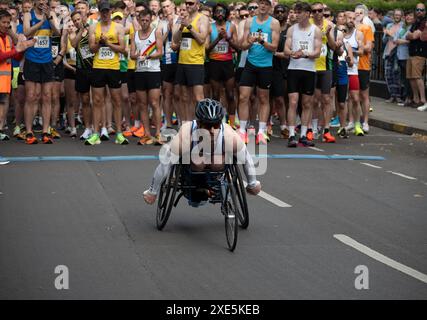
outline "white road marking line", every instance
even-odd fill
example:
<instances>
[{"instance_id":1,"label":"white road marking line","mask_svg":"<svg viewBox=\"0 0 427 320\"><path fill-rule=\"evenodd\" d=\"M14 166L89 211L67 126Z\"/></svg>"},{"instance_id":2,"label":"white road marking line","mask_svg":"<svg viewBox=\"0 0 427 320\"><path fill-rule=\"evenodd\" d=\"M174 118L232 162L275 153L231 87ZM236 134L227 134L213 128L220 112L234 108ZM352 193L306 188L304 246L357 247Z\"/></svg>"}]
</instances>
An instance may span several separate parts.
<instances>
[{"instance_id":1,"label":"white road marking line","mask_svg":"<svg viewBox=\"0 0 427 320\"><path fill-rule=\"evenodd\" d=\"M382 167L374 165L367 163L361 162L361 164L371 167L379 169L382 169Z\"/></svg>"},{"instance_id":2,"label":"white road marking line","mask_svg":"<svg viewBox=\"0 0 427 320\"><path fill-rule=\"evenodd\" d=\"M272 203L279 207L284 207L289 208L293 206L289 204L288 204L273 196L263 191L260 191L257 195ZM244 183L245 187L247 186L247 182L245 180Z\"/></svg>"},{"instance_id":3,"label":"white road marking line","mask_svg":"<svg viewBox=\"0 0 427 320\"><path fill-rule=\"evenodd\" d=\"M325 150L315 147L310 147L308 148L316 151L323 152L325 151Z\"/></svg>"},{"instance_id":4,"label":"white road marking line","mask_svg":"<svg viewBox=\"0 0 427 320\"><path fill-rule=\"evenodd\" d=\"M420 272L385 256L378 252L373 250L366 246L356 241L350 237L343 234L335 234L334 238L353 248L370 257L382 263L386 264L386 265L421 281L427 284L427 275Z\"/></svg>"},{"instance_id":5,"label":"white road marking line","mask_svg":"<svg viewBox=\"0 0 427 320\"><path fill-rule=\"evenodd\" d=\"M410 176L405 175L401 173L390 171L386 171L389 173L405 178L411 180L416 180L418 179Z\"/></svg>"}]
</instances>

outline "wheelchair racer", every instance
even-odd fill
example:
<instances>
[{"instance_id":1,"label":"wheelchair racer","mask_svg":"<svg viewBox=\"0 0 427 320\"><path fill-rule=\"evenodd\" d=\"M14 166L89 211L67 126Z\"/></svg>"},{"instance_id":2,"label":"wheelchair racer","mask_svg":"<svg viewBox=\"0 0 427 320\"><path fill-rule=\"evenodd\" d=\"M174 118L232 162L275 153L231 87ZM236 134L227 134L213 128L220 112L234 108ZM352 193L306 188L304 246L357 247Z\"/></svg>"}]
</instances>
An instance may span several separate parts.
<instances>
[{"instance_id":1,"label":"wheelchair racer","mask_svg":"<svg viewBox=\"0 0 427 320\"><path fill-rule=\"evenodd\" d=\"M178 133L171 142L170 147L167 151L165 156L155 170L151 185L149 189L143 192L143 196L146 203L150 204L154 203L163 181L167 176L173 164L178 162L171 159L190 159L191 170L196 171L208 171L212 172L225 170L225 159L232 159L237 157L239 163L243 163L244 170L248 183L246 189L249 194L256 195L261 191L261 186L260 182L256 180L255 167L251 156L245 145L237 133L227 124L222 122L225 112L221 103L215 100L207 98L202 100L197 103L195 112L196 120L183 123ZM209 148L200 149L200 138L210 140ZM200 156L202 154L201 158L197 157L197 162L195 156ZM184 171L183 174L189 174Z\"/></svg>"}]
</instances>

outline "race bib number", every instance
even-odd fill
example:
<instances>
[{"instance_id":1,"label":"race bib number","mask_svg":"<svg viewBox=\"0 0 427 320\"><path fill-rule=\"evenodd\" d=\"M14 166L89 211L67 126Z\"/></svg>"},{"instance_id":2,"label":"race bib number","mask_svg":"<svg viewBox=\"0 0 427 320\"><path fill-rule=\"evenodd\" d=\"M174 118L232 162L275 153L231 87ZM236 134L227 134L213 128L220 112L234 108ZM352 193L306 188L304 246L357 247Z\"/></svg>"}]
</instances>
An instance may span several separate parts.
<instances>
[{"instance_id":1,"label":"race bib number","mask_svg":"<svg viewBox=\"0 0 427 320\"><path fill-rule=\"evenodd\" d=\"M224 54L228 53L229 49L229 45L228 42L220 42L215 46L214 51L215 52L220 54Z\"/></svg>"},{"instance_id":2,"label":"race bib number","mask_svg":"<svg viewBox=\"0 0 427 320\"><path fill-rule=\"evenodd\" d=\"M99 50L99 59L102 60L110 60L114 59L114 55L115 55L113 51L108 47L101 47Z\"/></svg>"},{"instance_id":3,"label":"race bib number","mask_svg":"<svg viewBox=\"0 0 427 320\"><path fill-rule=\"evenodd\" d=\"M326 57L327 53L327 46L326 44L322 44L320 56L325 57Z\"/></svg>"},{"instance_id":4,"label":"race bib number","mask_svg":"<svg viewBox=\"0 0 427 320\"><path fill-rule=\"evenodd\" d=\"M308 50L309 42L307 41L299 41L299 50L306 51Z\"/></svg>"},{"instance_id":5,"label":"race bib number","mask_svg":"<svg viewBox=\"0 0 427 320\"><path fill-rule=\"evenodd\" d=\"M165 47L165 52L168 54L173 53L173 51L171 47L171 42L169 41L167 41Z\"/></svg>"},{"instance_id":6,"label":"race bib number","mask_svg":"<svg viewBox=\"0 0 427 320\"><path fill-rule=\"evenodd\" d=\"M182 38L181 44L180 47L181 50L191 50L191 38Z\"/></svg>"},{"instance_id":7,"label":"race bib number","mask_svg":"<svg viewBox=\"0 0 427 320\"><path fill-rule=\"evenodd\" d=\"M56 45L51 47L52 54L52 58L56 58L58 54L59 50L59 46Z\"/></svg>"},{"instance_id":8,"label":"race bib number","mask_svg":"<svg viewBox=\"0 0 427 320\"><path fill-rule=\"evenodd\" d=\"M261 36L264 41L264 42L268 42L268 33L253 32L252 35L254 37L259 37L261 34ZM253 43L259 45L261 44L257 42L256 42L257 43Z\"/></svg>"},{"instance_id":9,"label":"race bib number","mask_svg":"<svg viewBox=\"0 0 427 320\"><path fill-rule=\"evenodd\" d=\"M36 38L36 43L34 44L34 48L49 48L49 36L34 36L35 40Z\"/></svg>"},{"instance_id":10,"label":"race bib number","mask_svg":"<svg viewBox=\"0 0 427 320\"><path fill-rule=\"evenodd\" d=\"M145 59L147 60L138 60L138 64L137 68L140 69L148 68L149 64L149 60Z\"/></svg>"},{"instance_id":11,"label":"race bib number","mask_svg":"<svg viewBox=\"0 0 427 320\"><path fill-rule=\"evenodd\" d=\"M75 61L76 61L76 52L74 48L71 48L69 52L70 58L70 60Z\"/></svg>"},{"instance_id":12,"label":"race bib number","mask_svg":"<svg viewBox=\"0 0 427 320\"><path fill-rule=\"evenodd\" d=\"M81 55L83 59L87 59L93 57L94 55L90 50L88 45L86 45L82 47L81 46L80 51Z\"/></svg>"}]
</instances>

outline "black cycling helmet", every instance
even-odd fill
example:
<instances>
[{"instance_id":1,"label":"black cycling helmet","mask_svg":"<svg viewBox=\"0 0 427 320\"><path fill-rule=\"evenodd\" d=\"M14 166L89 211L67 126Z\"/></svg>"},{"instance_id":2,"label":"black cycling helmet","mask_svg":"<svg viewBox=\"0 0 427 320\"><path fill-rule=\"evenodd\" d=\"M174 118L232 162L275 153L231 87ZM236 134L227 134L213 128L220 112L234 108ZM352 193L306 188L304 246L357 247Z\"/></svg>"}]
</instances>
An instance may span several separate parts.
<instances>
[{"instance_id":1,"label":"black cycling helmet","mask_svg":"<svg viewBox=\"0 0 427 320\"><path fill-rule=\"evenodd\" d=\"M225 114L225 112L221 102L208 98L202 100L197 103L196 108L195 115L197 120L203 123L210 124L217 124L221 122Z\"/></svg>"}]
</instances>

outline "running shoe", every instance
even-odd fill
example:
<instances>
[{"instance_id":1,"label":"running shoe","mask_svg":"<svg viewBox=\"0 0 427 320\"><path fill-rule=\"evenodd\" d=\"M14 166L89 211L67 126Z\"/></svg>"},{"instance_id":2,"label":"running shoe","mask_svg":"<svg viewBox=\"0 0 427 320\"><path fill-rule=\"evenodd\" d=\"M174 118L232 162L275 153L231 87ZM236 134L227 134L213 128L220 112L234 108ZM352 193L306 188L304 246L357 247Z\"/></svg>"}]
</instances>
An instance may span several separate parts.
<instances>
[{"instance_id":1,"label":"running shoe","mask_svg":"<svg viewBox=\"0 0 427 320\"><path fill-rule=\"evenodd\" d=\"M37 144L38 142L38 141L35 137L33 133L28 133L26 134L25 143L28 144Z\"/></svg>"},{"instance_id":2,"label":"running shoe","mask_svg":"<svg viewBox=\"0 0 427 320\"><path fill-rule=\"evenodd\" d=\"M136 137L141 138L145 136L145 130L143 126L141 126L137 131L133 132L133 135Z\"/></svg>"},{"instance_id":3,"label":"running shoe","mask_svg":"<svg viewBox=\"0 0 427 320\"><path fill-rule=\"evenodd\" d=\"M0 141L6 141L10 140L10 137L6 134L4 132L0 131Z\"/></svg>"},{"instance_id":4,"label":"running shoe","mask_svg":"<svg viewBox=\"0 0 427 320\"><path fill-rule=\"evenodd\" d=\"M176 114L175 111L172 115L172 125L178 125L178 119Z\"/></svg>"},{"instance_id":5,"label":"running shoe","mask_svg":"<svg viewBox=\"0 0 427 320\"><path fill-rule=\"evenodd\" d=\"M144 136L138 141L138 145L151 145L155 143L155 139L151 136Z\"/></svg>"},{"instance_id":6,"label":"running shoe","mask_svg":"<svg viewBox=\"0 0 427 320\"><path fill-rule=\"evenodd\" d=\"M369 131L370 127L369 127L368 123L364 122L362 128L362 129L366 135L367 133L368 135Z\"/></svg>"},{"instance_id":7,"label":"running shoe","mask_svg":"<svg viewBox=\"0 0 427 320\"><path fill-rule=\"evenodd\" d=\"M338 136L342 139L348 139L349 137L348 133L346 129L346 128L341 127L343 128L339 128L337 132Z\"/></svg>"},{"instance_id":8,"label":"running shoe","mask_svg":"<svg viewBox=\"0 0 427 320\"><path fill-rule=\"evenodd\" d=\"M241 132L239 129L238 134L242 140L245 144L248 144L249 140L248 133L246 132Z\"/></svg>"},{"instance_id":9,"label":"running shoe","mask_svg":"<svg viewBox=\"0 0 427 320\"><path fill-rule=\"evenodd\" d=\"M101 140L100 137L98 133L94 133L87 139L86 139L84 144L87 145L94 145L101 144Z\"/></svg>"},{"instance_id":10,"label":"running shoe","mask_svg":"<svg viewBox=\"0 0 427 320\"><path fill-rule=\"evenodd\" d=\"M271 123L267 125L267 134L269 137L272 136L273 132L272 125Z\"/></svg>"},{"instance_id":11,"label":"running shoe","mask_svg":"<svg viewBox=\"0 0 427 320\"><path fill-rule=\"evenodd\" d=\"M26 135L25 131L24 131L20 133L16 136L17 140L26 140Z\"/></svg>"},{"instance_id":12,"label":"running shoe","mask_svg":"<svg viewBox=\"0 0 427 320\"><path fill-rule=\"evenodd\" d=\"M108 141L109 139L109 135L107 130L104 126L101 130L101 134L100 139L103 141Z\"/></svg>"},{"instance_id":13,"label":"running shoe","mask_svg":"<svg viewBox=\"0 0 427 320\"><path fill-rule=\"evenodd\" d=\"M309 141L313 141L314 137L313 132L310 128L307 132L306 136Z\"/></svg>"},{"instance_id":14,"label":"running shoe","mask_svg":"<svg viewBox=\"0 0 427 320\"><path fill-rule=\"evenodd\" d=\"M288 128L283 128L285 129L281 130L281 138L286 139L290 138L289 137L289 132Z\"/></svg>"},{"instance_id":15,"label":"running shoe","mask_svg":"<svg viewBox=\"0 0 427 320\"><path fill-rule=\"evenodd\" d=\"M116 133L115 129L111 126L109 126L107 130L108 134L108 135L112 135L116 134ZM101 134L102 136L102 131Z\"/></svg>"},{"instance_id":16,"label":"running shoe","mask_svg":"<svg viewBox=\"0 0 427 320\"><path fill-rule=\"evenodd\" d=\"M301 143L303 146L308 147L314 147L315 145L316 144L312 141L308 140L306 136L302 136L301 138L300 136L299 143Z\"/></svg>"},{"instance_id":17,"label":"running shoe","mask_svg":"<svg viewBox=\"0 0 427 320\"><path fill-rule=\"evenodd\" d=\"M288 147L291 148L296 148L298 144L295 136L290 136L288 140Z\"/></svg>"},{"instance_id":18,"label":"running shoe","mask_svg":"<svg viewBox=\"0 0 427 320\"><path fill-rule=\"evenodd\" d=\"M247 130L248 137L249 136L254 136L256 135L256 131L254 126L252 125L250 125Z\"/></svg>"},{"instance_id":19,"label":"running shoe","mask_svg":"<svg viewBox=\"0 0 427 320\"><path fill-rule=\"evenodd\" d=\"M123 135L127 138L133 136L133 134L131 130L130 129L128 130L123 131Z\"/></svg>"},{"instance_id":20,"label":"running shoe","mask_svg":"<svg viewBox=\"0 0 427 320\"><path fill-rule=\"evenodd\" d=\"M347 126L345 128L348 132L352 132L350 131L354 130L355 126L353 122L349 122Z\"/></svg>"},{"instance_id":21,"label":"running shoe","mask_svg":"<svg viewBox=\"0 0 427 320\"><path fill-rule=\"evenodd\" d=\"M329 132L324 133L322 137L322 141L326 143L335 143L336 141L335 137L331 135L332 134L328 131Z\"/></svg>"},{"instance_id":22,"label":"running shoe","mask_svg":"<svg viewBox=\"0 0 427 320\"><path fill-rule=\"evenodd\" d=\"M139 128L134 126L132 127L131 127L130 131L133 133L139 130Z\"/></svg>"},{"instance_id":23,"label":"running shoe","mask_svg":"<svg viewBox=\"0 0 427 320\"><path fill-rule=\"evenodd\" d=\"M128 139L125 138L123 134L123 133L119 132L121 133L117 133L115 141L116 144L125 145L129 144L129 143Z\"/></svg>"},{"instance_id":24,"label":"running shoe","mask_svg":"<svg viewBox=\"0 0 427 320\"><path fill-rule=\"evenodd\" d=\"M417 108L418 111L427 111L427 103L424 103L424 104L418 107Z\"/></svg>"},{"instance_id":25,"label":"running shoe","mask_svg":"<svg viewBox=\"0 0 427 320\"><path fill-rule=\"evenodd\" d=\"M13 131L13 136L16 137L21 133L21 129L20 126L15 126L14 130Z\"/></svg>"},{"instance_id":26,"label":"running shoe","mask_svg":"<svg viewBox=\"0 0 427 320\"><path fill-rule=\"evenodd\" d=\"M256 143L257 145L261 144L263 145L267 145L267 144L270 140L270 139L266 133L260 132L259 132L256 137Z\"/></svg>"},{"instance_id":27,"label":"running shoe","mask_svg":"<svg viewBox=\"0 0 427 320\"><path fill-rule=\"evenodd\" d=\"M66 134L72 133L71 132L71 127L69 126L67 126L64 131Z\"/></svg>"},{"instance_id":28,"label":"running shoe","mask_svg":"<svg viewBox=\"0 0 427 320\"><path fill-rule=\"evenodd\" d=\"M50 136L54 139L60 139L61 137L61 136L57 131L55 128L51 127L49 132ZM72 132L72 128L71 127L70 133Z\"/></svg>"},{"instance_id":29,"label":"running shoe","mask_svg":"<svg viewBox=\"0 0 427 320\"><path fill-rule=\"evenodd\" d=\"M35 132L42 132L43 129L42 124L42 118L40 117L35 117L34 121L33 122L33 127L35 128L33 128Z\"/></svg>"},{"instance_id":30,"label":"running shoe","mask_svg":"<svg viewBox=\"0 0 427 320\"><path fill-rule=\"evenodd\" d=\"M339 127L340 125L340 120L338 116L336 117L334 117L330 122L330 127Z\"/></svg>"},{"instance_id":31,"label":"running shoe","mask_svg":"<svg viewBox=\"0 0 427 320\"><path fill-rule=\"evenodd\" d=\"M80 140L85 140L89 139L90 135L91 137L92 131L90 128L85 128L84 132L83 133L80 137Z\"/></svg>"},{"instance_id":32,"label":"running shoe","mask_svg":"<svg viewBox=\"0 0 427 320\"><path fill-rule=\"evenodd\" d=\"M354 130L354 134L357 136L364 136L364 132L361 126L359 125L361 124L357 124L356 126L355 124Z\"/></svg>"},{"instance_id":33,"label":"running shoe","mask_svg":"<svg viewBox=\"0 0 427 320\"><path fill-rule=\"evenodd\" d=\"M155 139L154 144L157 145L163 145L164 143L164 142L161 135L159 134L155 136Z\"/></svg>"},{"instance_id":34,"label":"running shoe","mask_svg":"<svg viewBox=\"0 0 427 320\"><path fill-rule=\"evenodd\" d=\"M53 140L51 136L47 133L43 133L42 135L42 139L41 139L43 144L53 144Z\"/></svg>"},{"instance_id":35,"label":"running shoe","mask_svg":"<svg viewBox=\"0 0 427 320\"><path fill-rule=\"evenodd\" d=\"M76 138L77 136L77 132L76 128L72 128L72 129L70 133L70 137L72 138Z\"/></svg>"}]
</instances>

